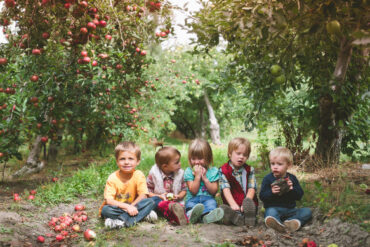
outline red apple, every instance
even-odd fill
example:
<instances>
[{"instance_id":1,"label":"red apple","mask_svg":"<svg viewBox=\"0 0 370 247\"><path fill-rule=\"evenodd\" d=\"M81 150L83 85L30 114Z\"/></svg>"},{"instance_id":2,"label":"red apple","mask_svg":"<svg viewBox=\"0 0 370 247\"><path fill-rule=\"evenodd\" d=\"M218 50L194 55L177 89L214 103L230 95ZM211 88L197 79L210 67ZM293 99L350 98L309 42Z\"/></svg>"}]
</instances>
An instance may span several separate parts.
<instances>
[{"instance_id":1,"label":"red apple","mask_svg":"<svg viewBox=\"0 0 370 247\"><path fill-rule=\"evenodd\" d=\"M87 215L82 215L81 217L82 221L85 221L83 222L87 221L88 218Z\"/></svg>"},{"instance_id":2,"label":"red apple","mask_svg":"<svg viewBox=\"0 0 370 247\"><path fill-rule=\"evenodd\" d=\"M82 1L78 4L81 6L85 8L88 7L88 3L86 1Z\"/></svg>"},{"instance_id":3,"label":"red apple","mask_svg":"<svg viewBox=\"0 0 370 247\"><path fill-rule=\"evenodd\" d=\"M44 243L45 239L43 236L38 236L37 239L38 242L43 243Z\"/></svg>"},{"instance_id":4,"label":"red apple","mask_svg":"<svg viewBox=\"0 0 370 247\"><path fill-rule=\"evenodd\" d=\"M87 34L88 32L88 31L86 27L82 27L81 29L80 27L80 32L84 34Z\"/></svg>"},{"instance_id":5,"label":"red apple","mask_svg":"<svg viewBox=\"0 0 370 247\"><path fill-rule=\"evenodd\" d=\"M36 75L32 75L30 78L31 81L33 82L37 82L39 79L40 78Z\"/></svg>"},{"instance_id":6,"label":"red apple","mask_svg":"<svg viewBox=\"0 0 370 247\"><path fill-rule=\"evenodd\" d=\"M134 50L136 50L136 52L140 52L140 48L138 47Z\"/></svg>"},{"instance_id":7,"label":"red apple","mask_svg":"<svg viewBox=\"0 0 370 247\"><path fill-rule=\"evenodd\" d=\"M148 53L144 50L142 50L140 54L140 55L144 56Z\"/></svg>"},{"instance_id":8,"label":"red apple","mask_svg":"<svg viewBox=\"0 0 370 247\"><path fill-rule=\"evenodd\" d=\"M84 50L82 51L81 52L81 56L83 57L87 57L88 56L88 52Z\"/></svg>"},{"instance_id":9,"label":"red apple","mask_svg":"<svg viewBox=\"0 0 370 247\"><path fill-rule=\"evenodd\" d=\"M49 33L45 32L42 34L42 36L44 39L48 39L50 37Z\"/></svg>"},{"instance_id":10,"label":"red apple","mask_svg":"<svg viewBox=\"0 0 370 247\"><path fill-rule=\"evenodd\" d=\"M59 243L60 242L64 240L64 236L60 234L56 235L56 239Z\"/></svg>"},{"instance_id":11,"label":"red apple","mask_svg":"<svg viewBox=\"0 0 370 247\"><path fill-rule=\"evenodd\" d=\"M88 28L94 30L96 29L96 25L92 22L88 22L87 25Z\"/></svg>"},{"instance_id":12,"label":"red apple","mask_svg":"<svg viewBox=\"0 0 370 247\"><path fill-rule=\"evenodd\" d=\"M92 66L94 66L94 67L98 65L98 63L95 59L93 62L92 60Z\"/></svg>"},{"instance_id":13,"label":"red apple","mask_svg":"<svg viewBox=\"0 0 370 247\"><path fill-rule=\"evenodd\" d=\"M112 38L112 36L108 34L106 35L105 36L106 41L107 40L111 40ZM0 62L0 64L1 64L1 63Z\"/></svg>"},{"instance_id":14,"label":"red apple","mask_svg":"<svg viewBox=\"0 0 370 247\"><path fill-rule=\"evenodd\" d=\"M75 211L83 211L85 208L85 206L80 204L76 204L78 205L75 205Z\"/></svg>"},{"instance_id":15,"label":"red apple","mask_svg":"<svg viewBox=\"0 0 370 247\"><path fill-rule=\"evenodd\" d=\"M76 232L80 232L80 226L77 224L76 224L72 226L72 230Z\"/></svg>"},{"instance_id":16,"label":"red apple","mask_svg":"<svg viewBox=\"0 0 370 247\"><path fill-rule=\"evenodd\" d=\"M46 143L48 141L48 137L47 136L43 136L42 138L41 136L41 142Z\"/></svg>"},{"instance_id":17,"label":"red apple","mask_svg":"<svg viewBox=\"0 0 370 247\"><path fill-rule=\"evenodd\" d=\"M15 6L16 4L14 0L5 0L5 3L6 7L11 8Z\"/></svg>"},{"instance_id":18,"label":"red apple","mask_svg":"<svg viewBox=\"0 0 370 247\"><path fill-rule=\"evenodd\" d=\"M48 96L48 100L47 98L48 102L50 102L50 103L54 101L54 97L50 96Z\"/></svg>"},{"instance_id":19,"label":"red apple","mask_svg":"<svg viewBox=\"0 0 370 247\"><path fill-rule=\"evenodd\" d=\"M33 49L32 52L33 55L40 55L41 54L41 50L39 49Z\"/></svg>"},{"instance_id":20,"label":"red apple","mask_svg":"<svg viewBox=\"0 0 370 247\"><path fill-rule=\"evenodd\" d=\"M35 196L33 195L29 195L28 198L28 200L34 200L35 198Z\"/></svg>"},{"instance_id":21,"label":"red apple","mask_svg":"<svg viewBox=\"0 0 370 247\"><path fill-rule=\"evenodd\" d=\"M86 240L90 241L96 239L96 233L93 231L89 229L88 229L84 232L84 236Z\"/></svg>"},{"instance_id":22,"label":"red apple","mask_svg":"<svg viewBox=\"0 0 370 247\"><path fill-rule=\"evenodd\" d=\"M58 180L58 178L57 177L53 177L52 180L52 182L57 182Z\"/></svg>"},{"instance_id":23,"label":"red apple","mask_svg":"<svg viewBox=\"0 0 370 247\"><path fill-rule=\"evenodd\" d=\"M8 61L7 58L0 58L0 65L6 65Z\"/></svg>"},{"instance_id":24,"label":"red apple","mask_svg":"<svg viewBox=\"0 0 370 247\"><path fill-rule=\"evenodd\" d=\"M84 63L89 63L91 61L90 57L85 57L82 59Z\"/></svg>"},{"instance_id":25,"label":"red apple","mask_svg":"<svg viewBox=\"0 0 370 247\"><path fill-rule=\"evenodd\" d=\"M68 236L68 232L63 230L62 232L61 230L61 235L66 236Z\"/></svg>"},{"instance_id":26,"label":"red apple","mask_svg":"<svg viewBox=\"0 0 370 247\"><path fill-rule=\"evenodd\" d=\"M69 3L65 3L64 6L64 8L69 9L71 6L71 4Z\"/></svg>"},{"instance_id":27,"label":"red apple","mask_svg":"<svg viewBox=\"0 0 370 247\"><path fill-rule=\"evenodd\" d=\"M99 22L99 25L102 27L106 27L107 24L106 21L102 20Z\"/></svg>"}]
</instances>

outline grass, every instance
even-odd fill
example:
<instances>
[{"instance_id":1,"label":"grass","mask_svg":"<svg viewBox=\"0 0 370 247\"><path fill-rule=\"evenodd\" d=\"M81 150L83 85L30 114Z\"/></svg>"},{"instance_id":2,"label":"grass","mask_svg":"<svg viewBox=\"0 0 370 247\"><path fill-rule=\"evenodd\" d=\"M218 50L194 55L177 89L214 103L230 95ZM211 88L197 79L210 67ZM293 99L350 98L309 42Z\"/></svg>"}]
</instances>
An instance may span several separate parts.
<instances>
[{"instance_id":1,"label":"grass","mask_svg":"<svg viewBox=\"0 0 370 247\"><path fill-rule=\"evenodd\" d=\"M360 190L358 185L354 183L344 175L340 176L336 182L329 184L322 181L306 181L302 178L300 181L305 193L304 197L298 204L298 206L319 207L327 217L338 216L344 220L360 224L361 227L370 232L370 225L368 221L370 213L370 207L367 200L367 196L364 192ZM41 190L38 190L38 196L34 202L38 205L45 205L63 203L68 203L80 197L88 197L102 199L103 192L107 176L117 169L113 154L109 154L109 161L102 165L94 164L90 164L86 169L76 171L72 176L55 183L43 185ZM142 155L141 162L138 167L146 176L154 163L154 156L156 151L153 146L146 144L140 144ZM180 142L178 140L166 139L164 144L173 146L179 150L182 154L181 161L183 170L188 167L187 154L188 143ZM227 161L227 148L225 144L224 146L212 146L214 158L214 166L219 167ZM256 170L256 177L259 185L261 184L262 178L271 171L263 169L259 159L253 161L248 161ZM251 154L257 156L256 151ZM217 198L219 203L222 201Z\"/></svg>"}]
</instances>

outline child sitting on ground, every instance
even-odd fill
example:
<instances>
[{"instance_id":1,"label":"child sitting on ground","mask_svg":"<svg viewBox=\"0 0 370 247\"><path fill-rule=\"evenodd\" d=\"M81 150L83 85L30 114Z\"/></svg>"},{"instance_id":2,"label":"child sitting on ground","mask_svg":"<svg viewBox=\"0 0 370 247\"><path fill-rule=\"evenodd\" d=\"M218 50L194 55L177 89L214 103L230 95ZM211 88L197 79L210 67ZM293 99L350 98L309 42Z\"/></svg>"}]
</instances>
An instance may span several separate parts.
<instances>
[{"instance_id":1,"label":"child sitting on ground","mask_svg":"<svg viewBox=\"0 0 370 247\"><path fill-rule=\"evenodd\" d=\"M212 149L207 141L199 139L194 139L189 146L188 155L189 163L191 167L188 167L185 171L184 178L187 185L186 203L185 206L190 223L194 224L202 219L203 223L210 223L220 221L223 217L224 213L222 209L217 207L217 203L214 197L218 190L218 182L219 178L218 169L214 167L210 168L209 166L213 161Z\"/></svg>"},{"instance_id":2,"label":"child sitting on ground","mask_svg":"<svg viewBox=\"0 0 370 247\"><path fill-rule=\"evenodd\" d=\"M288 230L292 232L296 231L308 221L312 216L311 210L308 208L296 208L296 201L301 199L304 193L296 176L287 172L288 168L293 164L293 156L289 149L282 147L278 147L271 151L269 157L270 161L271 173L265 176L262 182L260 194L260 199L263 201L265 209L265 222L266 226L274 229L280 232L284 232Z\"/></svg>"},{"instance_id":3,"label":"child sitting on ground","mask_svg":"<svg viewBox=\"0 0 370 247\"><path fill-rule=\"evenodd\" d=\"M186 194L186 184L184 181L184 172L181 168L180 160L181 156L180 152L176 149L172 147L163 147L156 153L155 158L156 163L152 167L147 178L147 184L149 192L149 196L155 203L159 212L172 223L175 223L179 225L184 225L188 223L184 207L181 203L183 204L183 199Z\"/></svg>"},{"instance_id":4,"label":"child sitting on ground","mask_svg":"<svg viewBox=\"0 0 370 247\"><path fill-rule=\"evenodd\" d=\"M220 186L222 198L224 204L220 206L224 211L224 216L223 223L229 225L227 224L254 226L256 221L256 214L258 202L256 196L257 186L253 168L245 163L249 157L251 150L250 142L244 138L233 138L228 145L228 153L229 161L219 168L220 176Z\"/></svg>"},{"instance_id":5,"label":"child sitting on ground","mask_svg":"<svg viewBox=\"0 0 370 247\"><path fill-rule=\"evenodd\" d=\"M100 209L100 214L103 219L105 219L105 227L112 228L131 227L140 221L149 214L155 207L153 200L147 198L148 190L144 174L140 171L134 169L139 165L141 153L140 148L135 143L126 141L116 145L115 152L116 162L119 169L110 175L107 180L104 193L104 201Z\"/></svg>"}]
</instances>

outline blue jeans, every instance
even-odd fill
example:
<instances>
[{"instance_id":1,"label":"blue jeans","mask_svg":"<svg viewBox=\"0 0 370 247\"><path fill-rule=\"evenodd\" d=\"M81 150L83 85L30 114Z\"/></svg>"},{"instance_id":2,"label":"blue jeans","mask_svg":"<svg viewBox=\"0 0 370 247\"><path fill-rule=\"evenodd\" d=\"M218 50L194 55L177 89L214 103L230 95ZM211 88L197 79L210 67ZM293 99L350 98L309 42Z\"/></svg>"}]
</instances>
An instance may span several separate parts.
<instances>
[{"instance_id":1,"label":"blue jeans","mask_svg":"<svg viewBox=\"0 0 370 247\"><path fill-rule=\"evenodd\" d=\"M203 215L208 213L213 210L217 208L217 203L215 199L213 197L209 196L199 195L201 196L196 196L187 201L186 200L185 206L188 217L190 213L189 211L197 204L199 204L199 203L204 205L204 208Z\"/></svg>"},{"instance_id":2,"label":"blue jeans","mask_svg":"<svg viewBox=\"0 0 370 247\"><path fill-rule=\"evenodd\" d=\"M281 224L283 221L288 220L296 219L300 221L302 227L309 220L311 219L312 215L311 209L309 208L290 208L292 209L281 207L267 207L265 211L265 218L269 216L271 216L278 220Z\"/></svg>"},{"instance_id":3,"label":"blue jeans","mask_svg":"<svg viewBox=\"0 0 370 247\"><path fill-rule=\"evenodd\" d=\"M155 205L155 208L157 208L159 203L162 201L163 201L160 197L156 196L149 198L154 201Z\"/></svg>"},{"instance_id":4,"label":"blue jeans","mask_svg":"<svg viewBox=\"0 0 370 247\"><path fill-rule=\"evenodd\" d=\"M155 208L155 204L153 200L152 200L148 198L141 200L140 202L136 204L136 208L139 210L138 214L134 216L130 216L127 212L116 206L105 205L102 210L101 214L103 218L119 219L125 222L125 227L130 227L134 225L140 221L145 217Z\"/></svg>"}]
</instances>

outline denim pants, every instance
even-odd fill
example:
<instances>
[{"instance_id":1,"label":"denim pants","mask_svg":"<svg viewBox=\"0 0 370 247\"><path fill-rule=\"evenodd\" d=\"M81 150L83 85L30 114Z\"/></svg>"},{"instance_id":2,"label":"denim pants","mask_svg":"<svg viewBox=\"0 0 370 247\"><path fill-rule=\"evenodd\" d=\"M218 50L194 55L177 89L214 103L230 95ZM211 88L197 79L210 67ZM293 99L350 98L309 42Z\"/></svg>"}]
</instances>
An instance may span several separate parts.
<instances>
[{"instance_id":1,"label":"denim pants","mask_svg":"<svg viewBox=\"0 0 370 247\"><path fill-rule=\"evenodd\" d=\"M278 220L281 223L286 220L290 220L295 219L299 220L302 226L312 217L312 213L310 208L294 208L274 207L267 207L265 211L265 218L269 216L271 216Z\"/></svg>"},{"instance_id":2,"label":"denim pants","mask_svg":"<svg viewBox=\"0 0 370 247\"><path fill-rule=\"evenodd\" d=\"M154 201L155 205L155 208L157 208L159 203L162 201L163 201L160 197L156 196L149 198Z\"/></svg>"},{"instance_id":3,"label":"denim pants","mask_svg":"<svg viewBox=\"0 0 370 247\"><path fill-rule=\"evenodd\" d=\"M140 221L145 217L155 208L155 204L153 200L152 200L148 198L141 200L140 202L136 204L136 208L139 210L138 214L134 216L130 216L127 212L116 206L105 205L102 210L101 214L103 218L119 219L125 222L125 227L130 227L134 225Z\"/></svg>"},{"instance_id":4,"label":"denim pants","mask_svg":"<svg viewBox=\"0 0 370 247\"><path fill-rule=\"evenodd\" d=\"M203 204L204 208L203 215L208 213L213 210L217 208L217 203L215 199L211 196L207 196L201 195L200 196L196 196L187 201L186 200L185 206L188 218L191 212L191 211L196 204Z\"/></svg>"}]
</instances>

